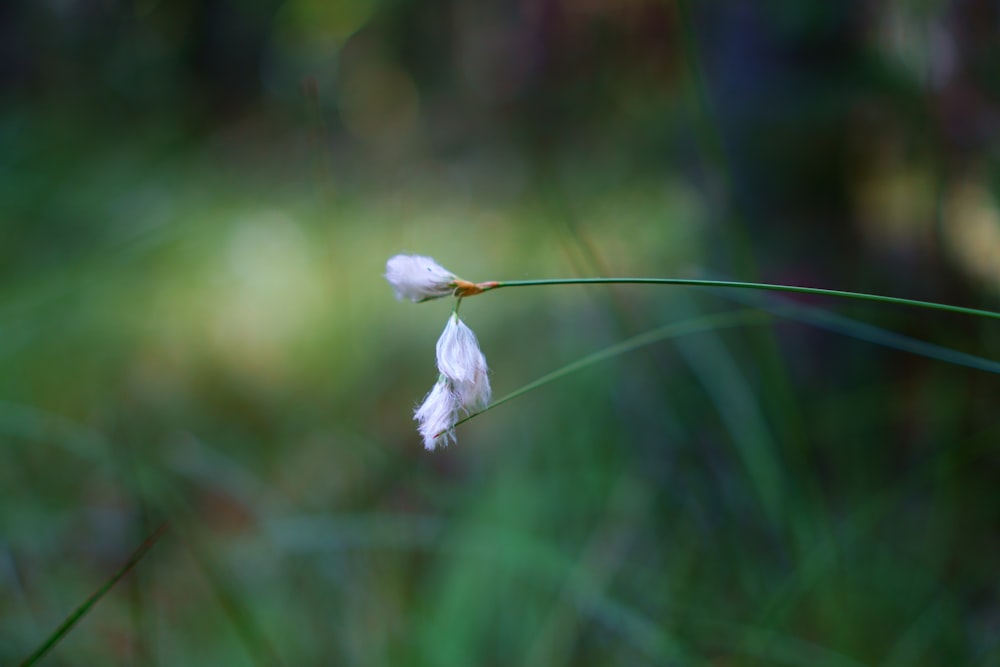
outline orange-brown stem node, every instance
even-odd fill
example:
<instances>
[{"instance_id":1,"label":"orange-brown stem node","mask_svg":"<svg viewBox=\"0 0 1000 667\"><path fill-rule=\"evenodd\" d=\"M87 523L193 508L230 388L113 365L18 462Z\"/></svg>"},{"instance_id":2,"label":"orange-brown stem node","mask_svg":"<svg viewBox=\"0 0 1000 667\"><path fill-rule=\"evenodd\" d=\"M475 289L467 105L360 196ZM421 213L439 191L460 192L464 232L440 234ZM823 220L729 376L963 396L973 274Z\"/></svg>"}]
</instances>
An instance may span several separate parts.
<instances>
[{"instance_id":1,"label":"orange-brown stem node","mask_svg":"<svg viewBox=\"0 0 1000 667\"><path fill-rule=\"evenodd\" d=\"M470 281L459 279L453 280L454 290L454 296L461 298L477 295L493 286L488 283L477 284Z\"/></svg>"}]
</instances>

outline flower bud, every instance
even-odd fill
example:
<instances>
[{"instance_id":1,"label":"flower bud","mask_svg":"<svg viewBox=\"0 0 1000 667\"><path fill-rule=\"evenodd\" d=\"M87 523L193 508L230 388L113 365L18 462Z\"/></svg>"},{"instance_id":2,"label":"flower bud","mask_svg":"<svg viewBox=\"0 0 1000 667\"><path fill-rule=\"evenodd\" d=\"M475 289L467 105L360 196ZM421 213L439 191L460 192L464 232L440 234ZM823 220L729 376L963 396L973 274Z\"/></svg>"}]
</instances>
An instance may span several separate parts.
<instances>
[{"instance_id":1,"label":"flower bud","mask_svg":"<svg viewBox=\"0 0 1000 667\"><path fill-rule=\"evenodd\" d=\"M457 277L429 257L417 255L401 255L392 256L387 262L385 277L392 287L398 300L407 299L416 302L452 295L455 290Z\"/></svg>"}]
</instances>

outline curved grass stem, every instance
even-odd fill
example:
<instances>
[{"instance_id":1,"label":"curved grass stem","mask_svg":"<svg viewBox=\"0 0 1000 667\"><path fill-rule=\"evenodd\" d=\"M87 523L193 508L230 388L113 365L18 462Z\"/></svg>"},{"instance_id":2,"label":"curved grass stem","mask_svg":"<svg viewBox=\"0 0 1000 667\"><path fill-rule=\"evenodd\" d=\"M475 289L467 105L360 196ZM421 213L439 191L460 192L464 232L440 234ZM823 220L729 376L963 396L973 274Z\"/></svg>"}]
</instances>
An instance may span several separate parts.
<instances>
[{"instance_id":1,"label":"curved grass stem","mask_svg":"<svg viewBox=\"0 0 1000 667\"><path fill-rule=\"evenodd\" d=\"M770 316L755 309L742 309L688 320L664 326L635 336L588 355L547 374L494 401L484 408L457 421L454 426L462 424L504 403L586 367L633 350L674 337L706 331L747 325L764 324L770 321Z\"/></svg>"}]
</instances>

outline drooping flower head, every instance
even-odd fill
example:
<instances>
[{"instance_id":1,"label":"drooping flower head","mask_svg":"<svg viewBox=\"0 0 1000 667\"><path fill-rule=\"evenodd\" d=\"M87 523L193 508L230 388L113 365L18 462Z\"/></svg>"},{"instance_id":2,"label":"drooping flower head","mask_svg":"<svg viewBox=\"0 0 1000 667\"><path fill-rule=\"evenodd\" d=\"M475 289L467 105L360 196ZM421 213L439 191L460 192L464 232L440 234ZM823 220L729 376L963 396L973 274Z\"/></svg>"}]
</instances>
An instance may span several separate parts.
<instances>
[{"instance_id":1,"label":"drooping flower head","mask_svg":"<svg viewBox=\"0 0 1000 667\"><path fill-rule=\"evenodd\" d=\"M401 255L392 256L387 262L385 276L399 300L406 299L417 302L448 296L454 294L457 277L449 271L435 262L432 258L418 255Z\"/></svg>"},{"instance_id":2,"label":"drooping flower head","mask_svg":"<svg viewBox=\"0 0 1000 667\"><path fill-rule=\"evenodd\" d=\"M474 332L458 318L457 312L452 314L436 345L437 366L440 373L451 382L462 408L467 412L486 406L490 401L491 391L488 375L488 367Z\"/></svg>"},{"instance_id":3,"label":"drooping flower head","mask_svg":"<svg viewBox=\"0 0 1000 667\"><path fill-rule=\"evenodd\" d=\"M453 429L457 420L459 405L459 400L448 380L442 376L437 381L422 403L414 412L414 420L418 422L418 430L423 438L425 447L428 451L433 451L438 444L445 446L455 441Z\"/></svg>"},{"instance_id":4,"label":"drooping flower head","mask_svg":"<svg viewBox=\"0 0 1000 667\"><path fill-rule=\"evenodd\" d=\"M474 283L459 278L429 257L416 255L396 255L387 260L385 276L398 298L418 302L454 295L458 300L436 347L436 359L440 375L434 386L413 413L426 449L433 450L439 445L445 446L455 441L454 431L461 410L467 415L489 404L491 392L486 361L474 333L458 318L457 307L463 297L475 295L499 286L498 282Z\"/></svg>"},{"instance_id":5,"label":"drooping flower head","mask_svg":"<svg viewBox=\"0 0 1000 667\"><path fill-rule=\"evenodd\" d=\"M474 410L484 407L489 403L491 392L486 361L474 333L453 312L437 344L437 364L440 375L434 386L413 414L426 449L433 450L439 445L445 446L455 441L454 428L459 418L459 410L469 414Z\"/></svg>"}]
</instances>

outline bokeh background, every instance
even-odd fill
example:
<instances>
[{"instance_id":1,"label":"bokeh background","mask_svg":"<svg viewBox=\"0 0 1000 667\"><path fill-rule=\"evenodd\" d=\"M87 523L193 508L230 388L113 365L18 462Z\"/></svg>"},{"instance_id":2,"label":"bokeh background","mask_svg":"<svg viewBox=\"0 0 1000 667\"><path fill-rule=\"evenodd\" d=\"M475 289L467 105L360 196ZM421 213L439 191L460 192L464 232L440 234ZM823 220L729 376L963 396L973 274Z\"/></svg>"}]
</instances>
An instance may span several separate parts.
<instances>
[{"instance_id":1,"label":"bokeh background","mask_svg":"<svg viewBox=\"0 0 1000 667\"><path fill-rule=\"evenodd\" d=\"M153 548L42 661L51 665L1000 665L1000 379L986 367L969 368L908 351L886 331L988 359L1000 359L1000 328L995 321L864 303L648 286L523 288L465 300L462 317L479 334L498 397L582 357L649 330L750 307L764 314L741 325L673 337L590 366L460 425L457 446L425 453L410 415L436 377L433 346L451 305L397 303L381 276L390 254L421 252L470 280L590 276L726 277L880 293L1000 311L1000 6L987 0L804 2L593 0L40 0L0 4L0 664L15 664L26 657L164 521L171 523Z\"/></svg>"}]
</instances>

